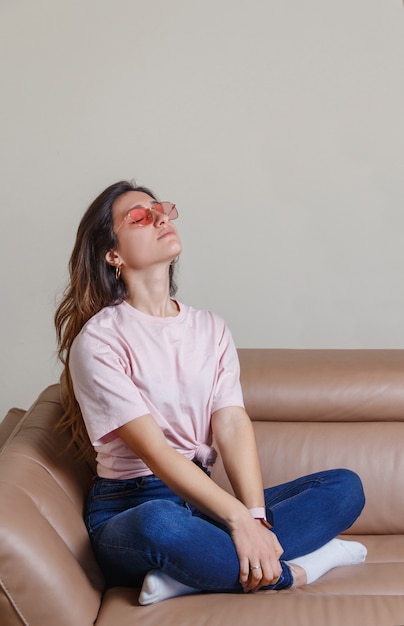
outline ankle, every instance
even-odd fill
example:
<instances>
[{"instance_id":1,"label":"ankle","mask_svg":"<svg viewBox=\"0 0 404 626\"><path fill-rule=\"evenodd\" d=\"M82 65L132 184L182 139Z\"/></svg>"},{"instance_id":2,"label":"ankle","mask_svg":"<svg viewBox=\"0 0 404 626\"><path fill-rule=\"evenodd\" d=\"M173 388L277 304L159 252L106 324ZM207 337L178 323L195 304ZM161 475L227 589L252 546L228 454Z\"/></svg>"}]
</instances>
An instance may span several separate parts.
<instances>
[{"instance_id":1,"label":"ankle","mask_svg":"<svg viewBox=\"0 0 404 626\"><path fill-rule=\"evenodd\" d=\"M307 578L306 571L300 566L290 562L288 564L291 570L293 578L293 583L292 587L297 588L307 584Z\"/></svg>"}]
</instances>

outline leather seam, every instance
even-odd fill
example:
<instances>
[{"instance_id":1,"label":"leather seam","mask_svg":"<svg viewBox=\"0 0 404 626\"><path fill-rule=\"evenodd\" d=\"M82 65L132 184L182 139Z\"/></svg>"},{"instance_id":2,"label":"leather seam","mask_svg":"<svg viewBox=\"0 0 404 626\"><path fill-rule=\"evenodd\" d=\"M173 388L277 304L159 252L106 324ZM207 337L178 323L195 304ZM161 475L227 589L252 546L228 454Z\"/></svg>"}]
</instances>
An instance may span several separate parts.
<instances>
[{"instance_id":1,"label":"leather seam","mask_svg":"<svg viewBox=\"0 0 404 626\"><path fill-rule=\"evenodd\" d=\"M26 620L14 599L12 595L9 591L7 587L4 583L2 579L0 579L0 587L9 601L11 605L21 620L22 624L24 624L24 626L29 626L29 622Z\"/></svg>"}]
</instances>

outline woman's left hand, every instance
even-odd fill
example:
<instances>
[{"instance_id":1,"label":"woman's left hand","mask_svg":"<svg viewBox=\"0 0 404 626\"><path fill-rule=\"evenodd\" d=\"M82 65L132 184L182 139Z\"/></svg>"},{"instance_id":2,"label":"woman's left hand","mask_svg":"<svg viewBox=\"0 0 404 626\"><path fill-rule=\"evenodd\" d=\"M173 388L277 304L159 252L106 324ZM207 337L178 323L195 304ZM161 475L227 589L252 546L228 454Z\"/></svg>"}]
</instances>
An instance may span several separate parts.
<instances>
[{"instance_id":1,"label":"woman's left hand","mask_svg":"<svg viewBox=\"0 0 404 626\"><path fill-rule=\"evenodd\" d=\"M245 520L237 529L232 530L231 535L234 542L240 563L240 582L245 592L256 591L263 586L272 585L276 583L282 571L280 560L283 550L274 532L266 528L261 522L250 517L249 521Z\"/></svg>"}]
</instances>

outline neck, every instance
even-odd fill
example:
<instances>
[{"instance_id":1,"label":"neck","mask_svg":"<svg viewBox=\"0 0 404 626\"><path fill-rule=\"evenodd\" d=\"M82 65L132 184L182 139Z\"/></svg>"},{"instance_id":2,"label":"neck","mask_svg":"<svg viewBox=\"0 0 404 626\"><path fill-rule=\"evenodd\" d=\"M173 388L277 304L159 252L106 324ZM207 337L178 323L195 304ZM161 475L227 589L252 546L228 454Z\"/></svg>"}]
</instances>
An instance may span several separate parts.
<instances>
[{"instance_id":1,"label":"neck","mask_svg":"<svg viewBox=\"0 0 404 626\"><path fill-rule=\"evenodd\" d=\"M163 317L176 316L179 311L179 306L177 302L170 297L168 288L162 289L151 288L151 285L146 286L141 284L137 284L135 289L128 290L128 294L126 300L130 305L142 312L152 316Z\"/></svg>"},{"instance_id":2,"label":"neck","mask_svg":"<svg viewBox=\"0 0 404 626\"><path fill-rule=\"evenodd\" d=\"M124 278L127 289L127 294L126 301L132 306L142 312L152 316L161 317L168 317L178 315L179 309L178 304L170 296L170 287L169 274L166 268L163 273L160 268L154 268L147 272L141 271L134 271L127 273Z\"/></svg>"},{"instance_id":3,"label":"neck","mask_svg":"<svg viewBox=\"0 0 404 626\"><path fill-rule=\"evenodd\" d=\"M125 299L129 304L141 312L154 317L173 317L179 314L180 308L177 302L170 298L163 302L153 302L149 301L145 302L138 298L129 298L129 297Z\"/></svg>"}]
</instances>

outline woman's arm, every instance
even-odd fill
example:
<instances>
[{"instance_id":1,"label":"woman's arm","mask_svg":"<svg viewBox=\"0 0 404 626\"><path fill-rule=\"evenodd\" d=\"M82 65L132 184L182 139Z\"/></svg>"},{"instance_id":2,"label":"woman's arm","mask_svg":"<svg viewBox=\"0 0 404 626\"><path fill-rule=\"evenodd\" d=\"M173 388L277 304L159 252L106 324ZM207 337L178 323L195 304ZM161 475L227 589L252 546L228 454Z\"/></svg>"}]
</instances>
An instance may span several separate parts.
<instances>
[{"instance_id":1,"label":"woman's arm","mask_svg":"<svg viewBox=\"0 0 404 626\"><path fill-rule=\"evenodd\" d=\"M212 417L212 430L222 458L225 470L237 498L248 508L264 507L264 491L262 477L255 436L251 421L245 410L240 407L228 407L215 412Z\"/></svg>"},{"instance_id":2,"label":"woman's arm","mask_svg":"<svg viewBox=\"0 0 404 626\"><path fill-rule=\"evenodd\" d=\"M246 592L274 582L279 576L281 571L274 541L274 535L252 518L244 504L222 489L194 464L168 444L162 431L151 415L144 415L117 429L116 433L144 462L156 476L157 476L180 497L205 513L227 525L231 532L240 562L240 581ZM260 564L263 570L254 569L250 573L250 566ZM263 496L261 491L261 504Z\"/></svg>"},{"instance_id":3,"label":"woman's arm","mask_svg":"<svg viewBox=\"0 0 404 626\"><path fill-rule=\"evenodd\" d=\"M251 421L245 410L241 407L228 407L217 411L212 416L212 430L223 461L224 468L236 496L248 509L262 507L264 506L264 491L260 464L255 436ZM274 533L270 532L273 539L269 556L272 569L276 567L283 550ZM253 520L267 532L259 520Z\"/></svg>"}]
</instances>

